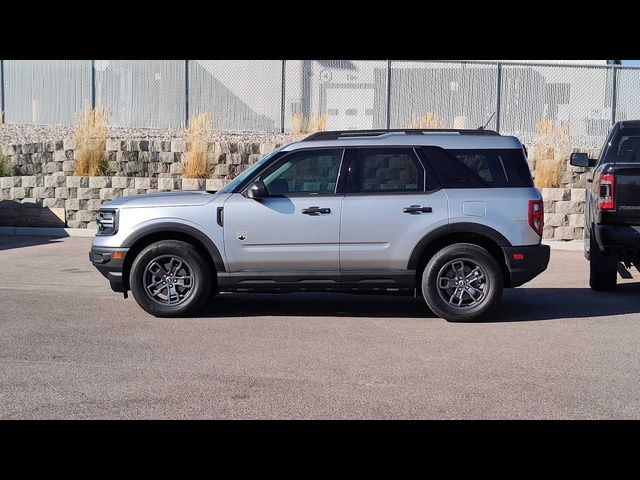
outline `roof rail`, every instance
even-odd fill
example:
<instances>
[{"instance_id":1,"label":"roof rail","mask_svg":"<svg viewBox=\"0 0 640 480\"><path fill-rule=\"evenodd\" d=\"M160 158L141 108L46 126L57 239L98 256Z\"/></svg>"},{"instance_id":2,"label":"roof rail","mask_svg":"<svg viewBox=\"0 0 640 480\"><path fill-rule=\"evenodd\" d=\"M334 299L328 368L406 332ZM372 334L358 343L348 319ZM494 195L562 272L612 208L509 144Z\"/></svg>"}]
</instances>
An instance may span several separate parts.
<instances>
[{"instance_id":1,"label":"roof rail","mask_svg":"<svg viewBox=\"0 0 640 480\"><path fill-rule=\"evenodd\" d=\"M335 140L341 138L349 138L369 136L378 136L390 133L404 133L408 135L416 135L426 133L457 133L463 135L500 135L493 130L477 129L382 129L380 130L354 130L317 132L306 137L301 141Z\"/></svg>"}]
</instances>

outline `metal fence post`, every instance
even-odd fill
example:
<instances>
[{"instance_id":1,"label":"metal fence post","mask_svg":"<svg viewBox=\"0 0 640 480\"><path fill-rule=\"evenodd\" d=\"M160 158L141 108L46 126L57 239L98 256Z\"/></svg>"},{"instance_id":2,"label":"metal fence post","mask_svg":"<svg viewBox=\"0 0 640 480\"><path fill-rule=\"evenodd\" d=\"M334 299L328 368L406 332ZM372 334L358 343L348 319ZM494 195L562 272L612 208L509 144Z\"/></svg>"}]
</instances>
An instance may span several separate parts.
<instances>
[{"instance_id":1,"label":"metal fence post","mask_svg":"<svg viewBox=\"0 0 640 480\"><path fill-rule=\"evenodd\" d=\"M501 95L501 73L502 67L500 62L497 62L496 98L496 125L495 129L498 134L500 131Z\"/></svg>"},{"instance_id":2,"label":"metal fence post","mask_svg":"<svg viewBox=\"0 0 640 480\"><path fill-rule=\"evenodd\" d=\"M616 118L617 98L616 100L617 92L617 66L614 65L612 68L612 75L611 82L612 80L611 91L611 125L614 125L616 122Z\"/></svg>"},{"instance_id":3,"label":"metal fence post","mask_svg":"<svg viewBox=\"0 0 640 480\"><path fill-rule=\"evenodd\" d=\"M387 60L387 94L386 117L386 128L390 130L391 120L390 116L391 112L391 60Z\"/></svg>"},{"instance_id":4,"label":"metal fence post","mask_svg":"<svg viewBox=\"0 0 640 480\"><path fill-rule=\"evenodd\" d=\"M0 60L0 123L4 123L5 103L5 89L4 64L4 60Z\"/></svg>"},{"instance_id":5,"label":"metal fence post","mask_svg":"<svg viewBox=\"0 0 640 480\"><path fill-rule=\"evenodd\" d=\"M95 60L91 60L91 105L92 109L95 109L96 105L96 85L95 64Z\"/></svg>"},{"instance_id":6,"label":"metal fence post","mask_svg":"<svg viewBox=\"0 0 640 480\"><path fill-rule=\"evenodd\" d=\"M285 133L285 111L286 103L285 105L286 85L286 60L282 60L281 83L281 119L280 124L281 122L280 129L281 133Z\"/></svg>"},{"instance_id":7,"label":"metal fence post","mask_svg":"<svg viewBox=\"0 0 640 480\"><path fill-rule=\"evenodd\" d=\"M189 60L185 60L185 124L185 128L189 126L188 121L189 123Z\"/></svg>"}]
</instances>

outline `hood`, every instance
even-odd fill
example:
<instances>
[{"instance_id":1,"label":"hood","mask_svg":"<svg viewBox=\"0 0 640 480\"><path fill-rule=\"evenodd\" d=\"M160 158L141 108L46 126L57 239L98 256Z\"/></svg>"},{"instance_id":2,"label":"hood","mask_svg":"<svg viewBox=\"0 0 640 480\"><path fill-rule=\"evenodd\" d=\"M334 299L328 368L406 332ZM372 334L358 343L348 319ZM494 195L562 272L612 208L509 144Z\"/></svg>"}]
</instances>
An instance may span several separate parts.
<instances>
[{"instance_id":1,"label":"hood","mask_svg":"<svg viewBox=\"0 0 640 480\"><path fill-rule=\"evenodd\" d=\"M121 197L103 204L102 207L121 208L165 207L182 206L192 206L203 205L213 200L218 194L204 191L172 191L170 192L162 192Z\"/></svg>"}]
</instances>

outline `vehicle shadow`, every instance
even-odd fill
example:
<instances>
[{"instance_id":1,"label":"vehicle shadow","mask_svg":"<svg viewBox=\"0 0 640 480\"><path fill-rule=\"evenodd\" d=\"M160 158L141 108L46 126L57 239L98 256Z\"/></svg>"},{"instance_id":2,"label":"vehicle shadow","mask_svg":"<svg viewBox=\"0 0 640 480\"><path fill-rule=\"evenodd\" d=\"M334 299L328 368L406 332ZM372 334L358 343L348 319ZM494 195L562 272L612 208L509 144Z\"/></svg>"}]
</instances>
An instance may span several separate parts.
<instances>
[{"instance_id":1,"label":"vehicle shadow","mask_svg":"<svg viewBox=\"0 0 640 480\"><path fill-rule=\"evenodd\" d=\"M292 293L286 294L245 293L241 294L220 294L215 297L199 312L198 317L239 317L262 316L388 318L437 318L420 298L409 296L379 295L363 295L332 293ZM588 288L524 288L505 290L502 300L496 309L483 323L521 322L585 318L640 313L640 282L620 284L615 292L595 292Z\"/></svg>"},{"instance_id":2,"label":"vehicle shadow","mask_svg":"<svg viewBox=\"0 0 640 480\"><path fill-rule=\"evenodd\" d=\"M507 322L548 320L595 317L640 313L640 282L618 284L615 292L597 292L587 288L524 288L505 290L502 301L486 322Z\"/></svg>"},{"instance_id":3,"label":"vehicle shadow","mask_svg":"<svg viewBox=\"0 0 640 480\"><path fill-rule=\"evenodd\" d=\"M283 293L279 294L265 293L226 293L220 294L211 299L197 315L199 317L235 317L268 316L325 317L418 318L435 316L427 307L421 298L410 296L382 295L363 295L336 293L310 293Z\"/></svg>"},{"instance_id":4,"label":"vehicle shadow","mask_svg":"<svg viewBox=\"0 0 640 480\"><path fill-rule=\"evenodd\" d=\"M40 236L4 236L0 235L0 251L47 244L61 242L64 237Z\"/></svg>"}]
</instances>

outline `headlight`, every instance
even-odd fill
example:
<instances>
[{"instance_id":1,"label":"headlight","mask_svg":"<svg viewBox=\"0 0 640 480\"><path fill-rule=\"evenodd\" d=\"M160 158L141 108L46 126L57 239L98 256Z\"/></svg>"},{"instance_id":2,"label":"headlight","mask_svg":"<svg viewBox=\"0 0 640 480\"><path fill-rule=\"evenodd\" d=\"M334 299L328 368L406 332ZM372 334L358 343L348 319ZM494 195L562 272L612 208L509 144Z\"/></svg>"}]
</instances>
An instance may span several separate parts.
<instances>
[{"instance_id":1,"label":"headlight","mask_svg":"<svg viewBox=\"0 0 640 480\"><path fill-rule=\"evenodd\" d=\"M97 225L97 235L112 235L116 233L117 229L117 210L100 210L97 217L96 221Z\"/></svg>"}]
</instances>

